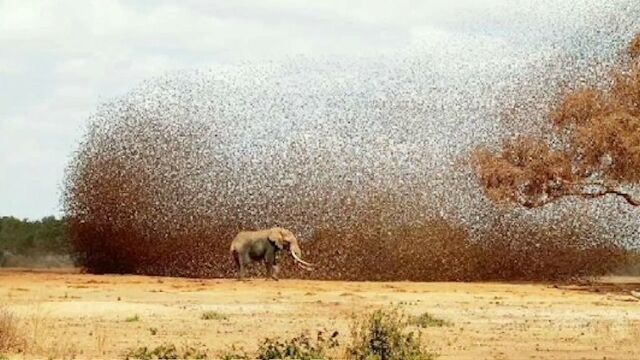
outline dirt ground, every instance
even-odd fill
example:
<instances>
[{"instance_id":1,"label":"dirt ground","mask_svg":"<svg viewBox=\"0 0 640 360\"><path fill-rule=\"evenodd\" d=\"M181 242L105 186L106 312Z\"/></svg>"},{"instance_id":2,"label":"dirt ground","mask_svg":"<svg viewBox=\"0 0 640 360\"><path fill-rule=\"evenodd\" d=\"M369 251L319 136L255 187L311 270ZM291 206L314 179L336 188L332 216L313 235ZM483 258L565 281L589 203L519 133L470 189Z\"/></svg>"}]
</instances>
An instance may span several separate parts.
<instances>
[{"instance_id":1,"label":"dirt ground","mask_svg":"<svg viewBox=\"0 0 640 360\"><path fill-rule=\"evenodd\" d=\"M427 346L445 359L640 359L640 301L629 295L627 289L640 289L640 278L610 278L596 286L559 286L551 284L360 282L339 282L284 280L277 282L258 279L247 281L130 276L104 276L80 274L75 270L39 271L0 269L0 303L20 317L21 328L28 340L27 351L16 358L121 358L127 350L142 346L154 346L165 343L206 349L211 355L235 345L252 351L265 336L298 336L303 330L337 330L342 343L348 342L351 314L365 312L381 306L398 305L410 314L429 313L451 323L447 326L427 328L422 335ZM202 320L204 311L215 311L228 317L221 320Z\"/></svg>"}]
</instances>

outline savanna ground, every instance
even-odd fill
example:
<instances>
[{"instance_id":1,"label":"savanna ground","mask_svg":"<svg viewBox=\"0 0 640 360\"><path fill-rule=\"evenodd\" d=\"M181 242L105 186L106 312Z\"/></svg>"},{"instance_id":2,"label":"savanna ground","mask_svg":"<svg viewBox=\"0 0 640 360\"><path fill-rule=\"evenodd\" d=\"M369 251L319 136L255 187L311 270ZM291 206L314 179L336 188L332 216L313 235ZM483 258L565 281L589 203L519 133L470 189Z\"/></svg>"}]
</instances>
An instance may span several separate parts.
<instances>
[{"instance_id":1,"label":"savanna ground","mask_svg":"<svg viewBox=\"0 0 640 360\"><path fill-rule=\"evenodd\" d=\"M594 284L581 286L566 286L558 284L359 282L284 280L278 282L255 279L243 282L227 279L194 279L140 276L86 275L73 270L36 270L2 269L0 273L0 303L19 319L18 325L26 340L23 354L9 354L9 358L122 358L130 349L167 343L206 350L208 354L219 354L234 345L251 351L267 336L293 337L308 329L312 335L318 330L339 331L338 340L343 344L349 340L351 315L369 311L378 307L396 305L409 314L418 315L426 312L445 321L445 325L428 327L422 330L423 342L442 359L640 359L640 301L629 294L628 290L640 288L640 278L605 278Z\"/></svg>"}]
</instances>

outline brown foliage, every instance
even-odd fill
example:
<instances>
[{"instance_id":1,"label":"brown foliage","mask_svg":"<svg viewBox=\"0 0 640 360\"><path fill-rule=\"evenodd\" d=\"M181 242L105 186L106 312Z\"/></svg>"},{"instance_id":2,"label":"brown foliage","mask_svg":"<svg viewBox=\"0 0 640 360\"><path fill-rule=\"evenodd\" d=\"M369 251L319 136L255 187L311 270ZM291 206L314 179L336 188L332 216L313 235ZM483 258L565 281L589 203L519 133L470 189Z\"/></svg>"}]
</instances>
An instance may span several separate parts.
<instances>
[{"instance_id":1,"label":"brown foliage","mask_svg":"<svg viewBox=\"0 0 640 360\"><path fill-rule=\"evenodd\" d=\"M622 69L614 76L614 84L610 94L611 98L610 100L613 105L616 106L616 110L620 112L626 112L634 116L640 116L640 62L636 62L631 65L630 69Z\"/></svg>"},{"instance_id":2,"label":"brown foliage","mask_svg":"<svg viewBox=\"0 0 640 360\"><path fill-rule=\"evenodd\" d=\"M640 181L640 119L625 112L614 112L604 116L591 118L585 125L578 128L573 139L574 150L581 156L576 161L582 168L584 174L591 174L597 172L604 173L610 180L633 183Z\"/></svg>"},{"instance_id":3,"label":"brown foliage","mask_svg":"<svg viewBox=\"0 0 640 360\"><path fill-rule=\"evenodd\" d=\"M553 123L558 126L583 125L596 116L600 115L606 109L606 105L602 92L592 89L584 89L568 94L557 108L553 110L550 115Z\"/></svg>"},{"instance_id":4,"label":"brown foliage","mask_svg":"<svg viewBox=\"0 0 640 360\"><path fill-rule=\"evenodd\" d=\"M620 189L622 185L634 184L640 181L640 64L632 63L629 69L620 69L615 77L614 86L608 91L589 89L578 90L565 96L558 107L550 113L550 118L557 132L554 137L562 143L555 149L545 140L519 138L505 141L498 154L484 149L478 149L475 154L477 172L488 197L493 200L518 203L526 207L537 207L566 196L578 196L590 198L611 194L619 196L632 205L637 206L640 202ZM633 41L632 50L637 47L640 40L640 35Z\"/></svg>"},{"instance_id":5,"label":"brown foliage","mask_svg":"<svg viewBox=\"0 0 640 360\"><path fill-rule=\"evenodd\" d=\"M566 183L572 181L571 163L568 157L562 152L553 150L545 143L535 139L522 137L503 142L502 153L495 155L484 149L480 149L475 153L475 157L479 178L489 198L498 202L516 202L528 207L537 206L540 201L556 196L564 189Z\"/></svg>"}]
</instances>

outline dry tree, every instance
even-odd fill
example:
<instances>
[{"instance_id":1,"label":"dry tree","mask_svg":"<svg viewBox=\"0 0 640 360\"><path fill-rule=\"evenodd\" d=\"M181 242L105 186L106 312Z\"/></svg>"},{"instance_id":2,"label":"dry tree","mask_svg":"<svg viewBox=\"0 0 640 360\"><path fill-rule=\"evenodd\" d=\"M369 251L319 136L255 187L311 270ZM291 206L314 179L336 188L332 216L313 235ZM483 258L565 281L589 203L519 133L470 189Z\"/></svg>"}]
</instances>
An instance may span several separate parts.
<instances>
[{"instance_id":1,"label":"dry tree","mask_svg":"<svg viewBox=\"0 0 640 360\"><path fill-rule=\"evenodd\" d=\"M637 58L640 35L634 40L630 53L635 57L614 76L613 85L608 90L581 89L567 95L548 117L553 125L554 133L548 139L519 137L505 140L500 150L496 152L483 148L475 150L476 170L487 196L496 202L513 202L528 208L536 208L566 197L598 198L607 195L617 196L631 206L640 206L640 199L635 197L631 188L640 182L640 62Z\"/></svg>"}]
</instances>

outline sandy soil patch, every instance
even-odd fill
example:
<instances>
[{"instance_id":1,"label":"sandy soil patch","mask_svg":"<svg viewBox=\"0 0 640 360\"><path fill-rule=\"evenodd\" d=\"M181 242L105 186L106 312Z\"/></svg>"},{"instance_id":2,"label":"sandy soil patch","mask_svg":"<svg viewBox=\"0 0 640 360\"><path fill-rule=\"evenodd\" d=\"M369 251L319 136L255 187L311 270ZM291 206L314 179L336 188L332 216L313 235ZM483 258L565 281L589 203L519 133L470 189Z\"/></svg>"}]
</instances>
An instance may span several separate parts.
<instances>
[{"instance_id":1,"label":"sandy soil patch","mask_svg":"<svg viewBox=\"0 0 640 360\"><path fill-rule=\"evenodd\" d=\"M20 317L29 341L27 353L16 357L121 358L128 349L169 343L206 348L209 353L225 350L232 345L253 349L266 336L294 336L305 330L338 330L343 343L348 340L350 316L382 306L398 305L411 314L430 313L449 322L449 326L429 328L423 332L425 343L445 359L640 359L640 301L627 293L631 289L639 290L638 279L618 278L592 286L556 286L549 284L458 283L389 283L282 280L278 282L257 279L245 282L226 280L80 274L73 270L57 271L33 271L11 269L0 271L0 302ZM204 311L215 311L227 317L221 320L201 320Z\"/></svg>"}]
</instances>

